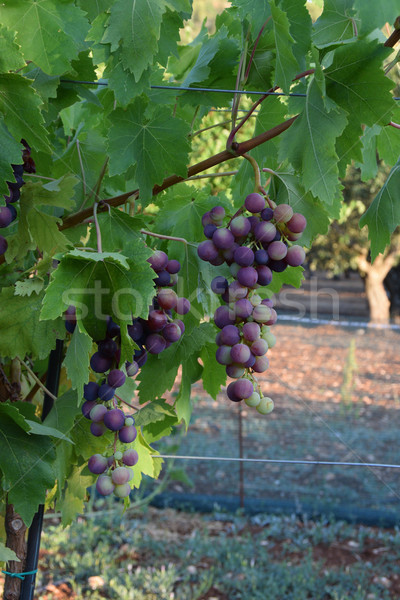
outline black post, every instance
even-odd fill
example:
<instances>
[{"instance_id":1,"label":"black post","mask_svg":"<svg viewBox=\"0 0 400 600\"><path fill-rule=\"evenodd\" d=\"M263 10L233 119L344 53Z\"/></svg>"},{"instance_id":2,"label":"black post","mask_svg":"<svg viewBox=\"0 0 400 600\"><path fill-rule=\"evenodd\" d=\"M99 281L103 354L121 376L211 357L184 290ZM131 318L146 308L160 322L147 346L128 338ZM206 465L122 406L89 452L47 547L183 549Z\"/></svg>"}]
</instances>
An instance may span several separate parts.
<instances>
[{"instance_id":1,"label":"black post","mask_svg":"<svg viewBox=\"0 0 400 600\"><path fill-rule=\"evenodd\" d=\"M29 529L27 545L27 554L25 568L25 572L35 571L38 566L39 550L43 523L44 505L39 505L38 510L35 515ZM63 344L63 340L57 340L56 347L50 354L48 364L48 371L46 383L46 387L53 395L57 395L58 391L62 360ZM36 573L29 575L25 575L21 588L20 600L32 600L34 593ZM46 418L54 404L53 399L46 393L44 399L42 415L42 421Z\"/></svg>"}]
</instances>

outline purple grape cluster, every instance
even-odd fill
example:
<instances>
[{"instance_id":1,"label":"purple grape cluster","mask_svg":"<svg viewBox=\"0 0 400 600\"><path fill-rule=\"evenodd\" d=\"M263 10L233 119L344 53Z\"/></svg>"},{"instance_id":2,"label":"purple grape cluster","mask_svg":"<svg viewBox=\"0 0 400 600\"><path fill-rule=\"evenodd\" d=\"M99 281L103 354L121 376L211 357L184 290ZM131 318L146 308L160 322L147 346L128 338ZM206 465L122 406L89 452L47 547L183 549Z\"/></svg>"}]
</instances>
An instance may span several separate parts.
<instances>
[{"instance_id":1,"label":"purple grape cluster","mask_svg":"<svg viewBox=\"0 0 400 600\"><path fill-rule=\"evenodd\" d=\"M248 194L240 211L224 225L226 215L223 207L217 206L203 215L202 220L206 240L198 245L198 256L216 267L225 263L229 266L232 277L230 282L223 276L216 276L211 283L211 290L220 296L224 303L215 310L214 321L218 329L216 358L219 363L226 366L227 375L235 380L228 385L227 392L229 398L236 403L243 400L250 406L254 406L261 414L266 414L274 408L271 399L262 395L254 374L263 372L270 366L266 353L275 343L275 337L269 329L278 319L271 299L262 299L256 291L261 287L268 286L272 282L273 272L282 272L287 268L301 265L306 257L303 247L292 243L299 239L307 224L305 217L299 213L295 213L289 204L281 204L272 208L263 196L257 193Z\"/></svg>"}]
</instances>

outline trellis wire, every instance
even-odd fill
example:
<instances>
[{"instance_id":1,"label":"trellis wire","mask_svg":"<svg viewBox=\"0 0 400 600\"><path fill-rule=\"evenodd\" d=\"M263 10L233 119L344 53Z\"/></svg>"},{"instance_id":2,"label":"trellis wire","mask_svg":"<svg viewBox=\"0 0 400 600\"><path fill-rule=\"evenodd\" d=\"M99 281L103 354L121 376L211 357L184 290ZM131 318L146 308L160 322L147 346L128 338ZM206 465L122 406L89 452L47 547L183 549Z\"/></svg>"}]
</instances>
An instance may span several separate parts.
<instances>
[{"instance_id":1,"label":"trellis wire","mask_svg":"<svg viewBox=\"0 0 400 600\"><path fill-rule=\"evenodd\" d=\"M318 318L302 317L300 318L293 315L280 315L279 317L280 321L294 321L297 323L303 323L320 325L330 325L342 327L352 327L374 329L379 329L400 330L400 325L395 324L379 323L373 323L362 321L346 321L323 319Z\"/></svg>"}]
</instances>

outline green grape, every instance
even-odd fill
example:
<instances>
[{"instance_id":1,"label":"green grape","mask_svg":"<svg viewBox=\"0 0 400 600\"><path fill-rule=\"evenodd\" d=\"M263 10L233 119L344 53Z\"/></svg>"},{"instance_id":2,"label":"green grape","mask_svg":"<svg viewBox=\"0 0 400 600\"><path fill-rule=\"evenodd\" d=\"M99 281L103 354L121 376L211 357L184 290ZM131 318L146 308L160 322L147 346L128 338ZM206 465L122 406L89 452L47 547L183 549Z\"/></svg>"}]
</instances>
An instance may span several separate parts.
<instances>
[{"instance_id":1,"label":"green grape","mask_svg":"<svg viewBox=\"0 0 400 600\"><path fill-rule=\"evenodd\" d=\"M268 414L272 411L274 407L274 403L272 399L268 397L262 397L256 409L260 414Z\"/></svg>"},{"instance_id":2,"label":"green grape","mask_svg":"<svg viewBox=\"0 0 400 600\"><path fill-rule=\"evenodd\" d=\"M245 399L245 402L247 406L252 407L256 407L259 405L261 400L260 396L257 392L253 392L253 393L249 398Z\"/></svg>"}]
</instances>

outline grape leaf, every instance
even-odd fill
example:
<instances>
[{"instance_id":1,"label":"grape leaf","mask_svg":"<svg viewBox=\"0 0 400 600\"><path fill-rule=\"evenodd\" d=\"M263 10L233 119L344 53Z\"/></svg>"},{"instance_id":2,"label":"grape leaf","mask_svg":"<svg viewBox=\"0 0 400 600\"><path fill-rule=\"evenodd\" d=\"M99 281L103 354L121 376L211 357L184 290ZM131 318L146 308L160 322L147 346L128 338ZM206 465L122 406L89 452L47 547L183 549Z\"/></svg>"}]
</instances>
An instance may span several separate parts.
<instances>
[{"instance_id":1,"label":"grape leaf","mask_svg":"<svg viewBox=\"0 0 400 600\"><path fill-rule=\"evenodd\" d=\"M346 124L347 120L343 110L339 108L327 111L319 88L314 78L309 85L304 109L289 130L282 135L282 141L280 151L280 156L283 161L287 157L297 171L302 172L302 181L306 191L309 191L322 202L331 205L339 192L338 170L337 165L338 158L335 149L336 138L340 135Z\"/></svg>"},{"instance_id":2,"label":"grape leaf","mask_svg":"<svg viewBox=\"0 0 400 600\"><path fill-rule=\"evenodd\" d=\"M355 165L361 169L362 180L365 181L376 177L378 171L377 154L377 136L380 132L382 128L378 125L371 127L365 127L361 140L362 146L362 162Z\"/></svg>"},{"instance_id":3,"label":"grape leaf","mask_svg":"<svg viewBox=\"0 0 400 600\"><path fill-rule=\"evenodd\" d=\"M121 46L121 58L123 66L134 74L136 81L140 79L141 75L152 62L153 57L157 51L163 13L166 9L164 0L148 0L144 2L136 2L136 0L116 0L111 8L111 12L108 27L102 41L110 43L112 52Z\"/></svg>"},{"instance_id":4,"label":"grape leaf","mask_svg":"<svg viewBox=\"0 0 400 600\"><path fill-rule=\"evenodd\" d=\"M190 356L182 365L182 376L178 394L174 405L175 407L177 416L179 421L185 421L186 429L188 428L193 408L193 404L191 396L191 385L200 379L203 372L203 368L199 363L196 356Z\"/></svg>"},{"instance_id":5,"label":"grape leaf","mask_svg":"<svg viewBox=\"0 0 400 600\"><path fill-rule=\"evenodd\" d=\"M312 21L309 13L305 5L306 1L300 2L297 0L280 0L279 7L286 13L290 26L290 34L296 43L292 46L292 50L300 68L304 70L306 67L306 56L310 47L312 28Z\"/></svg>"},{"instance_id":6,"label":"grape leaf","mask_svg":"<svg viewBox=\"0 0 400 600\"><path fill-rule=\"evenodd\" d=\"M20 560L17 556L14 551L7 547L1 542L0 543L0 563L5 563L9 561L13 561L20 562Z\"/></svg>"},{"instance_id":7,"label":"grape leaf","mask_svg":"<svg viewBox=\"0 0 400 600\"><path fill-rule=\"evenodd\" d=\"M45 322L39 321L39 315L45 293L35 294L29 296L14 296L14 287L2 288L0 295L0 328L2 332L0 339L0 356L13 358L17 356L23 357L27 354L32 354L34 358L46 358L55 347L56 339L63 339L65 335L64 323L61 319Z\"/></svg>"},{"instance_id":8,"label":"grape leaf","mask_svg":"<svg viewBox=\"0 0 400 600\"><path fill-rule=\"evenodd\" d=\"M74 466L70 475L68 478L67 484L61 498L57 503L57 507L60 511L62 515L62 525L65 527L75 520L77 514L82 514L84 511L84 505L87 495L87 490L93 483L93 474L87 474L86 465L81 465L79 466Z\"/></svg>"},{"instance_id":9,"label":"grape leaf","mask_svg":"<svg viewBox=\"0 0 400 600\"><path fill-rule=\"evenodd\" d=\"M243 23L246 19L252 27L253 36L256 37L260 29L271 13L269 3L264 0L232 0L232 6L237 8L240 19Z\"/></svg>"},{"instance_id":10,"label":"grape leaf","mask_svg":"<svg viewBox=\"0 0 400 600\"><path fill-rule=\"evenodd\" d=\"M24 280L20 281L17 281L15 285L15 295L25 296L29 296L33 293L39 294L44 286L44 280L37 278L32 278Z\"/></svg>"},{"instance_id":11,"label":"grape leaf","mask_svg":"<svg viewBox=\"0 0 400 600\"><path fill-rule=\"evenodd\" d=\"M379 157L389 165L395 164L400 155L400 139L399 130L391 126L383 126L376 139ZM400 106L394 112L392 119L394 122L399 123L400 119Z\"/></svg>"},{"instance_id":12,"label":"grape leaf","mask_svg":"<svg viewBox=\"0 0 400 600\"><path fill-rule=\"evenodd\" d=\"M300 288L301 284L304 279L304 268L300 266L298 267L288 267L283 273L273 272L273 277L272 281L268 286L268 291L274 293L278 293L283 285L290 285L296 288Z\"/></svg>"},{"instance_id":13,"label":"grape leaf","mask_svg":"<svg viewBox=\"0 0 400 600\"><path fill-rule=\"evenodd\" d=\"M387 21L391 25L399 12L399 7L398 0L386 0L383 2L365 2L365 0L355 0L354 6L358 11L361 21L361 33L365 34L375 29L379 29L384 26Z\"/></svg>"},{"instance_id":14,"label":"grape leaf","mask_svg":"<svg viewBox=\"0 0 400 600\"><path fill-rule=\"evenodd\" d=\"M30 435L22 429L7 415L3 414L0 423L0 467L3 473L3 490L8 493L9 502L14 504L15 509L21 516L26 525L29 527L39 504L44 503L47 489L54 486L55 478L52 466L55 456L51 441L45 437Z\"/></svg>"},{"instance_id":15,"label":"grape leaf","mask_svg":"<svg viewBox=\"0 0 400 600\"><path fill-rule=\"evenodd\" d=\"M137 463L133 468L134 476L130 483L132 488L138 488L142 480L142 474L147 475L153 478L157 478L161 470L164 461L160 458L156 458L154 455L158 454L146 441L141 432L138 433L136 440L129 446L135 449L138 453L139 458Z\"/></svg>"},{"instance_id":16,"label":"grape leaf","mask_svg":"<svg viewBox=\"0 0 400 600\"><path fill-rule=\"evenodd\" d=\"M89 20L92 21L100 14L105 11L107 11L110 7L110 0L94 0L89 3L85 0L78 0L78 3L83 11L87 13Z\"/></svg>"},{"instance_id":17,"label":"grape leaf","mask_svg":"<svg viewBox=\"0 0 400 600\"><path fill-rule=\"evenodd\" d=\"M63 440L71 444L73 444L72 440L63 433L52 427L49 427L37 421L27 419L26 422L30 427L30 429L28 433L37 435L48 436Z\"/></svg>"},{"instance_id":18,"label":"grape leaf","mask_svg":"<svg viewBox=\"0 0 400 600\"><path fill-rule=\"evenodd\" d=\"M137 96L145 92L150 92L150 70L145 70L137 83L133 74L127 69L124 68L117 51L110 56L104 73L104 77L108 79L108 87L115 93L115 98L120 105L125 107Z\"/></svg>"},{"instance_id":19,"label":"grape leaf","mask_svg":"<svg viewBox=\"0 0 400 600\"><path fill-rule=\"evenodd\" d=\"M139 427L143 427L149 424L157 421L164 420L166 416L171 417L176 417L175 411L172 406L168 404L164 399L160 399L158 400L154 400L142 408L135 415L135 424Z\"/></svg>"},{"instance_id":20,"label":"grape leaf","mask_svg":"<svg viewBox=\"0 0 400 600\"><path fill-rule=\"evenodd\" d=\"M5 124L2 116L0 116L0 194L9 194L8 186L6 184L6 180L13 182L15 180L11 164L17 164L21 163L22 157L22 147L20 143L16 141L10 134ZM0 204L4 205L5 203L2 197Z\"/></svg>"},{"instance_id":21,"label":"grape leaf","mask_svg":"<svg viewBox=\"0 0 400 600\"><path fill-rule=\"evenodd\" d=\"M312 38L315 46L321 49L337 44L345 44L354 41L355 37L355 24L354 17L353 0L325 0L324 5L324 9L321 15L314 24L313 28L314 30Z\"/></svg>"},{"instance_id":22,"label":"grape leaf","mask_svg":"<svg viewBox=\"0 0 400 600\"><path fill-rule=\"evenodd\" d=\"M6 416L13 420L17 425L27 433L30 431L30 427L26 420L25 415L23 415L15 404L10 404L9 402L5 402L0 404L0 413L2 416Z\"/></svg>"},{"instance_id":23,"label":"grape leaf","mask_svg":"<svg viewBox=\"0 0 400 600\"><path fill-rule=\"evenodd\" d=\"M3 26L0 26L0 72L5 72L19 69L25 66L25 61L21 53L18 45L15 41L15 33Z\"/></svg>"},{"instance_id":24,"label":"grape leaf","mask_svg":"<svg viewBox=\"0 0 400 600\"><path fill-rule=\"evenodd\" d=\"M368 236L371 243L371 262L373 262L378 254L384 252L386 246L390 244L390 237L394 230L400 223L400 158L391 171L384 185L375 198L370 206L361 218L359 223L360 227L368 226Z\"/></svg>"},{"instance_id":25,"label":"grape leaf","mask_svg":"<svg viewBox=\"0 0 400 600\"><path fill-rule=\"evenodd\" d=\"M136 164L136 177L139 187L142 202L151 199L152 189L155 184L161 184L166 175L175 174L185 177L187 173L188 154L190 147L187 137L190 130L190 125L172 114L171 109L163 106L155 106L152 111L143 98L138 98L125 110L118 108L110 115L111 128L109 132L110 175L120 174L127 170L132 164Z\"/></svg>"},{"instance_id":26,"label":"grape leaf","mask_svg":"<svg viewBox=\"0 0 400 600\"><path fill-rule=\"evenodd\" d=\"M71 382L72 388L77 390L78 398L83 398L83 388L89 379L89 354L92 348L92 340L88 334L76 327L70 340L63 364L66 369L68 378Z\"/></svg>"},{"instance_id":27,"label":"grape leaf","mask_svg":"<svg viewBox=\"0 0 400 600\"><path fill-rule=\"evenodd\" d=\"M269 0L271 11L274 36L276 53L275 84L279 85L283 91L288 93L290 88L291 83L297 72L298 68L298 64L293 54L292 47L294 40L290 34L290 25L287 15L275 4L275 0Z\"/></svg>"},{"instance_id":28,"label":"grape leaf","mask_svg":"<svg viewBox=\"0 0 400 600\"><path fill-rule=\"evenodd\" d=\"M67 72L70 66L70 60L76 57L78 51L82 49L89 25L82 11L71 2L57 2L53 0L14 0L3 5L0 12L3 21L8 27L17 31L17 40L26 59L32 61L46 73L52 75L57 75Z\"/></svg>"},{"instance_id":29,"label":"grape leaf","mask_svg":"<svg viewBox=\"0 0 400 600\"><path fill-rule=\"evenodd\" d=\"M225 385L227 376L226 373L225 366L221 365L216 361L215 354L217 347L215 343L205 344L200 354L200 357L204 367L202 376L203 386L205 390L210 394L213 399L216 399L220 391L221 386Z\"/></svg>"}]
</instances>

